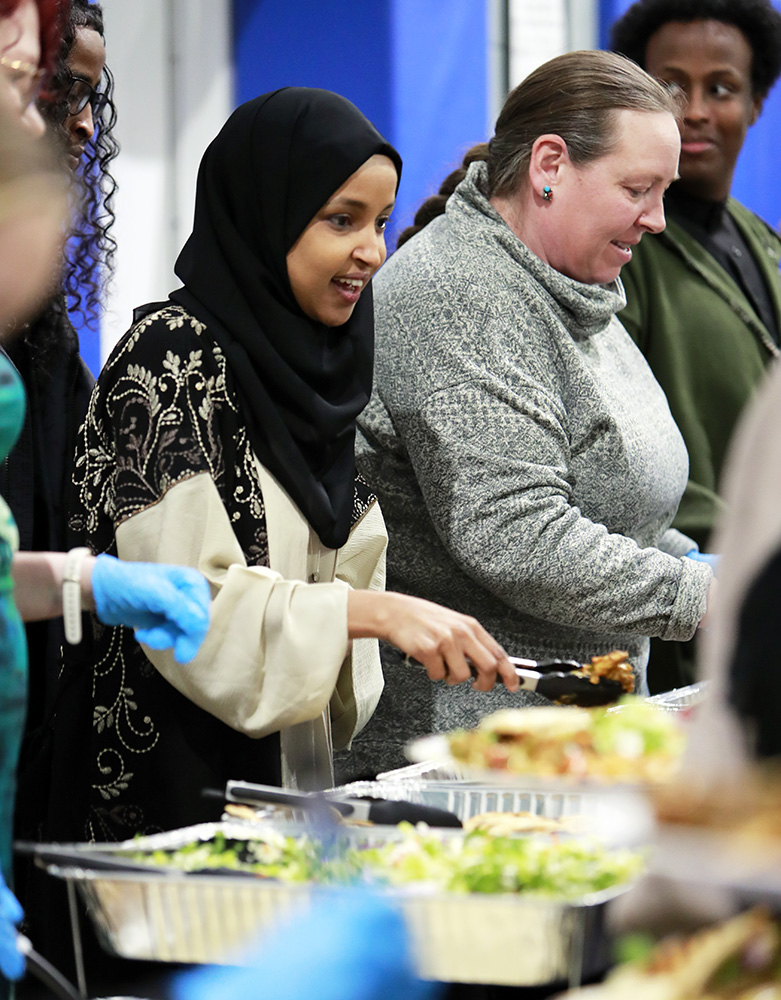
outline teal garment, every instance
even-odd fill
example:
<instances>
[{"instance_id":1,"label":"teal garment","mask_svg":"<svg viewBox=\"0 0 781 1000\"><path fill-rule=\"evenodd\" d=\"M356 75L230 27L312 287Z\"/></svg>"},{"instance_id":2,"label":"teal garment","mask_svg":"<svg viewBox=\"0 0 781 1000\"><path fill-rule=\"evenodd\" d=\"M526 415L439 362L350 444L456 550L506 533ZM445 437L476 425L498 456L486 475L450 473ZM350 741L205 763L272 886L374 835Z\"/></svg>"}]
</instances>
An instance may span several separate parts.
<instances>
[{"instance_id":1,"label":"teal garment","mask_svg":"<svg viewBox=\"0 0 781 1000\"><path fill-rule=\"evenodd\" d=\"M667 229L659 235L645 235L621 273L628 304L618 317L639 347L666 395L674 418L686 443L690 461L689 481L672 526L695 540L704 552L713 527L724 507L718 493L723 462L738 418L764 378L769 363L780 352L739 286L712 256L676 220L668 219ZM764 221L731 198L726 207L752 253L763 276L778 325L781 330L781 239Z\"/></svg>"},{"instance_id":2,"label":"teal garment","mask_svg":"<svg viewBox=\"0 0 781 1000\"><path fill-rule=\"evenodd\" d=\"M12 883L12 834L17 765L26 712L27 690L27 653L25 631L14 602L11 569L12 557L18 546L18 533L8 505L0 498L0 868L7 884ZM4 460L17 440L23 423L25 408L25 397L21 379L9 361L0 354L0 460Z\"/></svg>"}]
</instances>

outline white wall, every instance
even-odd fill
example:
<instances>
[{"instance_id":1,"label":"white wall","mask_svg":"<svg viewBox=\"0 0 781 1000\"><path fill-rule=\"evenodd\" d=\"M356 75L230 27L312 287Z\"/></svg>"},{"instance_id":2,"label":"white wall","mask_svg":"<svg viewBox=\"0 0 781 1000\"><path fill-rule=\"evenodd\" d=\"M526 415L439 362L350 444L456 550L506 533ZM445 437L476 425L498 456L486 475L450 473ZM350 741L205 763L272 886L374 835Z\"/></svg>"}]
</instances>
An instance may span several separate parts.
<instances>
[{"instance_id":1,"label":"white wall","mask_svg":"<svg viewBox=\"0 0 781 1000\"><path fill-rule=\"evenodd\" d=\"M509 46L510 50L510 87L516 86L534 69L551 58L571 50L594 48L597 43L598 0L510 0Z\"/></svg>"},{"instance_id":2,"label":"white wall","mask_svg":"<svg viewBox=\"0 0 781 1000\"><path fill-rule=\"evenodd\" d=\"M148 301L165 298L178 283L172 265L191 227L197 169L203 151L232 110L233 85L230 64L230 0L103 0L109 66L115 75L118 116L116 133L122 149L112 168L120 188L115 199L117 218L113 231L118 243L116 279L102 321L102 360L130 324L133 307Z\"/></svg>"}]
</instances>

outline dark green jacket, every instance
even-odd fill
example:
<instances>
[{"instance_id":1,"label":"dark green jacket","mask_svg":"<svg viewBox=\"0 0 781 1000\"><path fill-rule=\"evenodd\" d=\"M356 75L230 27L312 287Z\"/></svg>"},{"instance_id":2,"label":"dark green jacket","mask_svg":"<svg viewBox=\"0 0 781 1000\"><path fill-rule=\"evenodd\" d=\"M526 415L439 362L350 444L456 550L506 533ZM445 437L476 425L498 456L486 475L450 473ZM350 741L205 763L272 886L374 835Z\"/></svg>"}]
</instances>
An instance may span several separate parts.
<instances>
[{"instance_id":1,"label":"dark green jacket","mask_svg":"<svg viewBox=\"0 0 781 1000\"><path fill-rule=\"evenodd\" d=\"M673 526L696 540L703 551L722 504L717 494L723 461L736 421L764 375L770 360L780 353L767 330L736 283L703 247L671 218L663 234L645 235L622 274L628 304L619 317L645 356L666 395L689 452L690 479ZM781 239L765 222L731 198L727 207L753 252L765 278L781 330Z\"/></svg>"}]
</instances>

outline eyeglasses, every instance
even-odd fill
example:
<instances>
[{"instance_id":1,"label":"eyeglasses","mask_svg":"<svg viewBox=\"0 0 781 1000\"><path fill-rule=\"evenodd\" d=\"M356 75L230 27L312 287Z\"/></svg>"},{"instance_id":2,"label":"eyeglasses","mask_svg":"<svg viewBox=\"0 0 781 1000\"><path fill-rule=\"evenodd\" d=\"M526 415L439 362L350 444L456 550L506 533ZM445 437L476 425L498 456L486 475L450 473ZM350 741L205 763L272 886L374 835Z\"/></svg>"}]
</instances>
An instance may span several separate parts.
<instances>
[{"instance_id":1,"label":"eyeglasses","mask_svg":"<svg viewBox=\"0 0 781 1000\"><path fill-rule=\"evenodd\" d=\"M20 97L23 111L27 110L38 98L46 71L34 64L23 60L10 59L0 55L0 66L5 71L11 85Z\"/></svg>"},{"instance_id":2,"label":"eyeglasses","mask_svg":"<svg viewBox=\"0 0 781 1000\"><path fill-rule=\"evenodd\" d=\"M79 114L89 104L91 108L93 118L97 118L105 107L108 99L106 94L98 91L82 78L73 78L68 88L65 99L69 116Z\"/></svg>"}]
</instances>

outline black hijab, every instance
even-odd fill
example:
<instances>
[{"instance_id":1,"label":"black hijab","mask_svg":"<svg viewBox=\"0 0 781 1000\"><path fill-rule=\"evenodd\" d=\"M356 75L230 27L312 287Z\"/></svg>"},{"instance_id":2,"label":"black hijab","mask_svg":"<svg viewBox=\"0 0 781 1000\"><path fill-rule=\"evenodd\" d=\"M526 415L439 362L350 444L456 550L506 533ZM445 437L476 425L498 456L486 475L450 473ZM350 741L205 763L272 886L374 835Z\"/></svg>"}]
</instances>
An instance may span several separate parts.
<instances>
[{"instance_id":1,"label":"black hijab","mask_svg":"<svg viewBox=\"0 0 781 1000\"><path fill-rule=\"evenodd\" d=\"M355 420L369 400L372 381L374 332L371 285L364 290L347 323L332 328L308 318L297 305L288 279L286 256L306 226L343 183L373 154L387 155L401 174L401 158L351 102L328 90L286 87L240 105L205 152L199 169L193 230L176 263L175 272L185 285L170 296L204 323L224 353L237 387L253 451L289 493L325 545L334 549L344 544L349 534L353 504Z\"/></svg>"}]
</instances>

